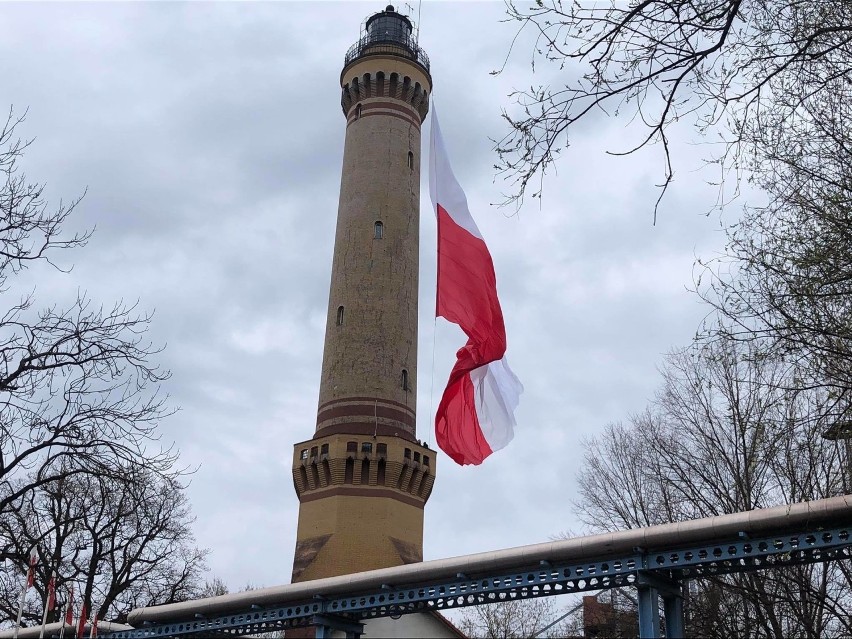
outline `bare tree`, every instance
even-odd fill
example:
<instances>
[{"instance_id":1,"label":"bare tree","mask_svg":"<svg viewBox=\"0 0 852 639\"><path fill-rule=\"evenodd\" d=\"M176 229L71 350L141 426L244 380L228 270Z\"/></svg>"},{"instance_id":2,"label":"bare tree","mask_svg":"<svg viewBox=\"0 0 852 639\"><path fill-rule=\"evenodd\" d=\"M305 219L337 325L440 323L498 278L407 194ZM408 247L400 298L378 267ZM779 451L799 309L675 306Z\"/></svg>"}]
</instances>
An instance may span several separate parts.
<instances>
[{"instance_id":1,"label":"bare tree","mask_svg":"<svg viewBox=\"0 0 852 639\"><path fill-rule=\"evenodd\" d=\"M830 409L836 419L850 419L846 413L852 401L852 311L848 302L852 296L852 137L849 128L849 83L844 81L834 94L796 99L793 94L779 101L796 100L800 117L787 125L783 137L774 118L758 134L767 139L763 168L755 180L770 197L767 206L747 208L741 221L730 232L728 249L723 257L699 264L698 291L725 321L705 327L704 336L743 341L759 340L763 348L797 359L801 373L799 386L817 385L829 390L834 401ZM771 114L776 120L784 114Z\"/></svg>"},{"instance_id":2,"label":"bare tree","mask_svg":"<svg viewBox=\"0 0 852 639\"><path fill-rule=\"evenodd\" d=\"M30 144L15 136L23 119L11 113L0 130L0 298L6 302L0 310L0 551L12 560L1 574L4 593L23 572L30 546L35 546L44 566L58 566L62 579L76 580L88 596L96 592L117 617L136 604L184 597L203 562L203 554L192 548L189 511L180 484L176 453L158 442L157 425L170 411L158 386L170 375L151 361L159 350L145 338L151 317L131 304L98 305L81 292L70 305L39 304L34 291L15 298L11 278L22 271L35 266L64 269L59 260L63 250L85 247L91 233L67 233L64 228L81 198L52 208L43 198L44 185L29 181L20 169L21 157ZM0 614L14 618L5 601L0 602ZM172 557L172 562L147 563L155 557Z\"/></svg>"},{"instance_id":3,"label":"bare tree","mask_svg":"<svg viewBox=\"0 0 852 639\"><path fill-rule=\"evenodd\" d=\"M184 600L199 594L206 551L196 549L191 527L193 521L183 489L176 478L163 477L139 466L125 469L124 475L118 478L81 474L68 476L40 487L24 507L2 521L6 534L14 540L16 554L25 555L32 546L37 549L39 559L34 591L24 611L24 621L29 624L40 623L45 591L51 572L56 571L58 591L63 594L72 583L79 599L98 610L99 618L122 622L133 608ZM20 578L18 566L12 565L0 572L0 613L10 618L17 612Z\"/></svg>"},{"instance_id":4,"label":"bare tree","mask_svg":"<svg viewBox=\"0 0 852 639\"><path fill-rule=\"evenodd\" d=\"M508 201L520 201L533 179L541 179L567 143L573 126L592 115L624 113L645 130L637 145L615 151L623 155L653 143L660 143L665 154L660 199L674 177L668 134L673 123L688 117L702 137L718 124L723 124L724 150L716 159L729 159L728 168L739 168L739 152L755 142L755 123L772 124L781 138L800 118L797 100L830 94L849 79L852 48L852 7L847 3L831 3L820 0L645 0L627 3L613 1L609 6L557 0L539 0L531 5L509 5L509 18L535 34L533 64L554 64L567 71L565 85L537 86L511 94L519 109L504 113L510 129L497 146L500 169L516 186ZM541 195L540 184L535 187L533 197ZM758 138L761 150L766 148L766 140Z\"/></svg>"},{"instance_id":5,"label":"bare tree","mask_svg":"<svg viewBox=\"0 0 852 639\"><path fill-rule=\"evenodd\" d=\"M842 452L819 436L827 424L825 405L832 399L821 389L800 390L792 381L798 369L784 359L768 357L755 342L715 341L671 354L663 370L663 386L648 411L630 418L627 424L609 426L601 437L586 443L587 453L580 477L580 499L576 505L582 519L594 530L612 530L728 513L839 494L843 491ZM818 637L845 636L852 628L845 612L849 605L849 562L834 562L698 580L691 584L688 621L690 635L714 637L756 636L783 637L789 636Z\"/></svg>"},{"instance_id":6,"label":"bare tree","mask_svg":"<svg viewBox=\"0 0 852 639\"><path fill-rule=\"evenodd\" d=\"M573 633L576 628L572 626L574 619L560 622L557 620L562 614L550 597L536 599L508 600L498 603L466 608L458 621L458 626L465 636L473 638L502 639L523 639L535 637L563 637ZM551 626L554 621L558 622Z\"/></svg>"}]
</instances>

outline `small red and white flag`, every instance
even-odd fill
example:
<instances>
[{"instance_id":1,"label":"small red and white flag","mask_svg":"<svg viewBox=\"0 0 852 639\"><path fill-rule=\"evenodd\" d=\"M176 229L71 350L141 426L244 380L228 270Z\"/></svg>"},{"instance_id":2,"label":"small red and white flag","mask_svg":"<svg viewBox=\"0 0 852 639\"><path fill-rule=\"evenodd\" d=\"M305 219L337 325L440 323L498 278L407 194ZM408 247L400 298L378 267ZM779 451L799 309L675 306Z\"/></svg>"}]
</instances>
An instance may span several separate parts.
<instances>
[{"instance_id":1,"label":"small red and white flag","mask_svg":"<svg viewBox=\"0 0 852 639\"><path fill-rule=\"evenodd\" d=\"M84 636L84 631L88 618L88 612L85 600L82 603L82 604L75 637L80 638Z\"/></svg>"},{"instance_id":2,"label":"small red and white flag","mask_svg":"<svg viewBox=\"0 0 852 639\"><path fill-rule=\"evenodd\" d=\"M37 554L36 549L37 548L33 547L30 554L26 585L27 590L28 589L33 586L34 582L35 574L35 570L37 563Z\"/></svg>"},{"instance_id":3,"label":"small red and white flag","mask_svg":"<svg viewBox=\"0 0 852 639\"><path fill-rule=\"evenodd\" d=\"M14 639L17 639L21 625L22 614L27 592L34 582L35 574L35 569L37 562L37 553L35 545L31 550L28 563L28 569L24 586L22 587L16 623L13 634Z\"/></svg>"},{"instance_id":4,"label":"small red and white flag","mask_svg":"<svg viewBox=\"0 0 852 639\"><path fill-rule=\"evenodd\" d=\"M68 600L66 608L64 623L69 626L73 626L73 615L74 593L73 583L69 586L68 595Z\"/></svg>"},{"instance_id":5,"label":"small red and white flag","mask_svg":"<svg viewBox=\"0 0 852 639\"><path fill-rule=\"evenodd\" d=\"M41 628L39 636L39 639L43 639L45 633L48 613L54 609L55 605L55 579L56 573L53 571L47 584L47 589L45 602L42 619Z\"/></svg>"},{"instance_id":6,"label":"small red and white flag","mask_svg":"<svg viewBox=\"0 0 852 639\"><path fill-rule=\"evenodd\" d=\"M496 288L496 278L490 253L469 210L465 194L452 172L433 104L431 124L430 163L430 193L438 221L438 259L436 315L458 325L469 339L458 355L436 413L436 438L440 447L458 464L479 464L493 452L506 446L514 436L515 419L514 414L523 386L511 370L505 358L506 344L505 326Z\"/></svg>"},{"instance_id":7,"label":"small red and white flag","mask_svg":"<svg viewBox=\"0 0 852 639\"><path fill-rule=\"evenodd\" d=\"M50 611L54 610L56 601L55 590L55 580L56 576L55 571L52 574L47 586L47 595L46 610Z\"/></svg>"}]
</instances>

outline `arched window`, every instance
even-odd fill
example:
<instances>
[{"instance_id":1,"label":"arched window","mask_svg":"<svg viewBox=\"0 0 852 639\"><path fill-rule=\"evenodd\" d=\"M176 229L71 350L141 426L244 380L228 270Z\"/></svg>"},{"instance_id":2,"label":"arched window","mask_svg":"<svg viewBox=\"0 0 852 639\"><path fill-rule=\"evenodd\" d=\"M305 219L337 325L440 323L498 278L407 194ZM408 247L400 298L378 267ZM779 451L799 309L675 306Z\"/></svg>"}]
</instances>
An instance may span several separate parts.
<instances>
[{"instance_id":1,"label":"arched window","mask_svg":"<svg viewBox=\"0 0 852 639\"><path fill-rule=\"evenodd\" d=\"M409 385L408 371L404 368L402 371L402 389L406 391L410 390Z\"/></svg>"},{"instance_id":2,"label":"arched window","mask_svg":"<svg viewBox=\"0 0 852 639\"><path fill-rule=\"evenodd\" d=\"M354 459L350 458L346 460L345 469L344 479L344 483L351 484L353 483L354 467Z\"/></svg>"},{"instance_id":3,"label":"arched window","mask_svg":"<svg viewBox=\"0 0 852 639\"><path fill-rule=\"evenodd\" d=\"M407 157L408 167L413 170L414 166L414 157L413 152L409 151Z\"/></svg>"},{"instance_id":4,"label":"arched window","mask_svg":"<svg viewBox=\"0 0 852 639\"><path fill-rule=\"evenodd\" d=\"M381 485L385 485L386 479L386 463L384 459L380 459L378 463L377 474L377 484Z\"/></svg>"},{"instance_id":5,"label":"arched window","mask_svg":"<svg viewBox=\"0 0 852 639\"><path fill-rule=\"evenodd\" d=\"M336 323L339 327L343 324L344 320L344 306L339 306L337 310Z\"/></svg>"},{"instance_id":6,"label":"arched window","mask_svg":"<svg viewBox=\"0 0 852 639\"><path fill-rule=\"evenodd\" d=\"M376 221L374 225L374 239L383 239L383 223L380 221Z\"/></svg>"},{"instance_id":7,"label":"arched window","mask_svg":"<svg viewBox=\"0 0 852 639\"><path fill-rule=\"evenodd\" d=\"M356 110L355 119L359 119L361 117L362 113L362 106L363 105L359 104L356 106Z\"/></svg>"}]
</instances>

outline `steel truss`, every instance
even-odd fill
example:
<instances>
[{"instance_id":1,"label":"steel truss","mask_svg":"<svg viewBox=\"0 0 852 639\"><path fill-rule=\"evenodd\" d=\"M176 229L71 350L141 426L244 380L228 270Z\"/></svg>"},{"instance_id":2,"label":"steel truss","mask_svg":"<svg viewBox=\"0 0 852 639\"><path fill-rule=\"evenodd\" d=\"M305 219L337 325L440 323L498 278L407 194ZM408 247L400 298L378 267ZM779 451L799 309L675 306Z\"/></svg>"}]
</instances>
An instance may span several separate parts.
<instances>
[{"instance_id":1,"label":"steel truss","mask_svg":"<svg viewBox=\"0 0 852 639\"><path fill-rule=\"evenodd\" d=\"M117 639L145 639L155 637L185 636L246 635L297 627L316 626L318 638L330 636L331 630L343 630L348 636L357 637L363 632L361 621L378 617L398 617L407 614L451 609L521 599L632 586L638 591L640 637L660 637L659 601L662 597L667 637L683 637L683 585L686 580L714 575L754 571L779 567L852 558L851 526L839 528L819 528L755 539L742 533L733 539L719 539L710 544L648 551L637 547L631 554L578 563L553 563L542 561L535 567L520 567L514 572L472 577L459 573L454 580L440 583L414 583L406 587L384 585L381 589L326 598L319 591L312 599L281 607L252 608L207 618L197 614L194 618L142 627L105 635Z\"/></svg>"}]
</instances>

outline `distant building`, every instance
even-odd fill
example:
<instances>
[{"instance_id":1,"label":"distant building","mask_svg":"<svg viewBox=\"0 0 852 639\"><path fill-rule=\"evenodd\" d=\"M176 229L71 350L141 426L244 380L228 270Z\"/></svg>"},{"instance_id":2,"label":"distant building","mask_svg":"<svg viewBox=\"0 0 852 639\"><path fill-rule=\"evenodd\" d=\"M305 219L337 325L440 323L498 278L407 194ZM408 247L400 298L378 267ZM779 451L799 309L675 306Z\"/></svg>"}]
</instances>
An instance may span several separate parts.
<instances>
[{"instance_id":1,"label":"distant building","mask_svg":"<svg viewBox=\"0 0 852 639\"><path fill-rule=\"evenodd\" d=\"M416 417L421 123L427 115L432 84L428 59L415 40L411 21L390 6L368 18L360 38L346 55L340 80L346 132L316 428L312 438L294 445L293 480L300 504L292 581L297 582L423 561L423 513L435 479L437 454L416 439ZM367 621L366 637L422 636L461 637L451 624L436 615L422 614Z\"/></svg>"},{"instance_id":2,"label":"distant building","mask_svg":"<svg viewBox=\"0 0 852 639\"><path fill-rule=\"evenodd\" d=\"M614 589L597 595L583 596L582 601L582 622L584 639L615 638L630 638L638 636L638 620L635 603L619 601L618 597L623 596Z\"/></svg>"}]
</instances>

